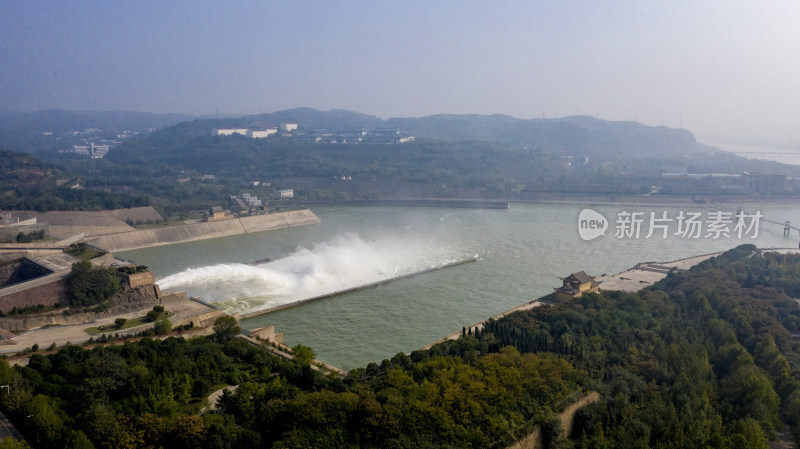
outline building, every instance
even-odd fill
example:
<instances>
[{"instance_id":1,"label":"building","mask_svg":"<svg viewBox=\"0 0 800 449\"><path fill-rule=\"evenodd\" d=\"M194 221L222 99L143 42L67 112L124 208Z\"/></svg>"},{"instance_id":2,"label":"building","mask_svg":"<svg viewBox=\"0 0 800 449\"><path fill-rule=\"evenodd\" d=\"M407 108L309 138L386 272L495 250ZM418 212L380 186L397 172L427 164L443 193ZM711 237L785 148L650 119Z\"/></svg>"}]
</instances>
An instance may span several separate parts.
<instances>
[{"instance_id":1,"label":"building","mask_svg":"<svg viewBox=\"0 0 800 449\"><path fill-rule=\"evenodd\" d=\"M265 128L253 129L249 129L245 132L247 136L253 138L266 138L273 134L277 134L278 130L277 127L267 127Z\"/></svg>"},{"instance_id":2,"label":"building","mask_svg":"<svg viewBox=\"0 0 800 449\"><path fill-rule=\"evenodd\" d=\"M281 127L284 131L289 132L293 131L298 129L298 124L295 122L289 122L281 124Z\"/></svg>"},{"instance_id":3,"label":"building","mask_svg":"<svg viewBox=\"0 0 800 449\"><path fill-rule=\"evenodd\" d=\"M270 341L276 343L283 344L283 334L276 332L274 325L268 325L263 327L257 328L250 331L250 336L263 340Z\"/></svg>"},{"instance_id":4,"label":"building","mask_svg":"<svg viewBox=\"0 0 800 449\"><path fill-rule=\"evenodd\" d=\"M599 292L599 283L592 277L588 275L583 271L579 272L573 273L569 276L562 279L563 283L562 287L556 288L554 289L559 300L567 300L580 297L585 293Z\"/></svg>"},{"instance_id":5,"label":"building","mask_svg":"<svg viewBox=\"0 0 800 449\"><path fill-rule=\"evenodd\" d=\"M73 145L73 153L85 156L90 156L90 149L88 145Z\"/></svg>"},{"instance_id":6,"label":"building","mask_svg":"<svg viewBox=\"0 0 800 449\"><path fill-rule=\"evenodd\" d=\"M99 159L104 157L108 153L109 149L109 145L96 145L93 143L91 143L90 148L91 159Z\"/></svg>"},{"instance_id":7,"label":"building","mask_svg":"<svg viewBox=\"0 0 800 449\"><path fill-rule=\"evenodd\" d=\"M363 128L343 128L339 130L339 136L348 137L365 136L368 132Z\"/></svg>"},{"instance_id":8,"label":"building","mask_svg":"<svg viewBox=\"0 0 800 449\"><path fill-rule=\"evenodd\" d=\"M400 133L399 129L395 128L377 128L373 131L373 135L377 136L392 137L396 137L400 135Z\"/></svg>"},{"instance_id":9,"label":"building","mask_svg":"<svg viewBox=\"0 0 800 449\"><path fill-rule=\"evenodd\" d=\"M132 274L120 273L123 279L123 282L131 288L135 288L140 286L144 286L153 285L155 281L153 272L149 271L142 272L134 273Z\"/></svg>"},{"instance_id":10,"label":"building","mask_svg":"<svg viewBox=\"0 0 800 449\"><path fill-rule=\"evenodd\" d=\"M215 131L215 135L229 135L238 134L247 136L248 132L248 128L216 128Z\"/></svg>"},{"instance_id":11,"label":"building","mask_svg":"<svg viewBox=\"0 0 800 449\"><path fill-rule=\"evenodd\" d=\"M283 189L285 190L280 190L274 193L274 197L278 199L289 199L293 198L293 189Z\"/></svg>"},{"instance_id":12,"label":"building","mask_svg":"<svg viewBox=\"0 0 800 449\"><path fill-rule=\"evenodd\" d=\"M782 193L786 187L786 176L781 174L769 173L751 173L745 172L740 175L745 189L756 193L769 194L773 194Z\"/></svg>"},{"instance_id":13,"label":"building","mask_svg":"<svg viewBox=\"0 0 800 449\"><path fill-rule=\"evenodd\" d=\"M219 221L232 219L235 217L221 207L216 206L212 207L205 217L204 221L211 222L215 221Z\"/></svg>"}]
</instances>

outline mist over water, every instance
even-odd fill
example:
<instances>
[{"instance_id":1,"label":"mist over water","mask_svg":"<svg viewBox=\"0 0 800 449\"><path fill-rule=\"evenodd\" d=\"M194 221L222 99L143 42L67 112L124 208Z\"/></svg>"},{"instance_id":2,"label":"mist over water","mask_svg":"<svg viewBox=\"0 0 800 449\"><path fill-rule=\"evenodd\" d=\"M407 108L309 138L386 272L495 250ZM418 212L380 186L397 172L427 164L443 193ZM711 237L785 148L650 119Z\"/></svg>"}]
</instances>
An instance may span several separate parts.
<instances>
[{"instance_id":1,"label":"mist over water","mask_svg":"<svg viewBox=\"0 0 800 449\"><path fill-rule=\"evenodd\" d=\"M129 251L120 255L152 268L163 291L182 291L215 303L227 311L248 311L371 282L478 255L479 261L449 268L243 320L240 325L247 330L273 323L289 345L301 343L312 347L320 359L346 369L389 358L399 352L409 352L471 324L552 292L569 273L582 270L592 275L621 272L643 261L666 261L733 248L747 242L762 247L798 247L800 235L783 236L783 224L762 223L757 239L722 239L644 238L616 238L613 231L615 215L622 211L666 211L674 218L681 209L708 213L717 210L716 206L692 207L601 206L591 207L613 222L605 236L586 242L579 236L577 224L583 205L512 204L509 210L329 207L313 209L323 222L314 225ZM800 223L800 206L772 206L760 208L765 218L780 222ZM272 262L253 264L268 257Z\"/></svg>"},{"instance_id":2,"label":"mist over water","mask_svg":"<svg viewBox=\"0 0 800 449\"><path fill-rule=\"evenodd\" d=\"M348 289L439 266L458 259L453 251L426 240L406 238L386 238L375 240L364 240L354 233L347 233L316 244L309 248L300 246L294 252L283 258L258 264L226 263L190 268L157 281L161 289L175 291L184 290L191 296L197 296L208 302L214 303L227 312L249 312Z\"/></svg>"}]
</instances>

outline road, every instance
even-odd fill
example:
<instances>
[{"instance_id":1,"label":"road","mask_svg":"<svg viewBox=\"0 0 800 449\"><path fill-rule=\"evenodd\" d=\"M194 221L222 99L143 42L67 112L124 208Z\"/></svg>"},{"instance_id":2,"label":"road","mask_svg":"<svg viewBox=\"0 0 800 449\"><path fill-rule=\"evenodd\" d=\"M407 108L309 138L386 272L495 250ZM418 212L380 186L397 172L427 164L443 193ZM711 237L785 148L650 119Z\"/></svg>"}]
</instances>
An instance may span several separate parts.
<instances>
[{"instance_id":1,"label":"road","mask_svg":"<svg viewBox=\"0 0 800 449\"><path fill-rule=\"evenodd\" d=\"M151 308L144 308L136 311L106 317L91 323L40 328L20 334L10 340L10 344L0 344L0 354L6 354L19 352L36 344L42 349L46 348L53 343L60 347L69 342L75 344L81 343L100 335L90 335L84 329L103 325L108 326L108 333L114 333L114 320L119 317L130 319L143 317ZM180 299L162 304L166 311L173 313L169 320L174 321L182 318L205 313L215 309L193 300L187 299ZM134 334L153 326L152 322L141 326L126 329L120 333L129 334Z\"/></svg>"}]
</instances>

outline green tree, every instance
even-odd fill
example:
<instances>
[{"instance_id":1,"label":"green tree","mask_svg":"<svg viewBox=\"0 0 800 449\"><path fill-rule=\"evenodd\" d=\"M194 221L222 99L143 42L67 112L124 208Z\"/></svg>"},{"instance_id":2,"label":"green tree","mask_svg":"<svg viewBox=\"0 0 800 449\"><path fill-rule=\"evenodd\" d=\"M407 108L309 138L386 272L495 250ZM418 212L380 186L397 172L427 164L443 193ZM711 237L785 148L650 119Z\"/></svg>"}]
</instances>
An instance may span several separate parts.
<instances>
[{"instance_id":1,"label":"green tree","mask_svg":"<svg viewBox=\"0 0 800 449\"><path fill-rule=\"evenodd\" d=\"M309 365L314 360L315 356L314 352L310 347L299 344L292 348L292 353L296 361L302 365Z\"/></svg>"},{"instance_id":2,"label":"green tree","mask_svg":"<svg viewBox=\"0 0 800 449\"><path fill-rule=\"evenodd\" d=\"M218 334L225 337L231 337L241 332L237 319L235 317L228 315L222 315L216 319L213 325L214 332Z\"/></svg>"},{"instance_id":3,"label":"green tree","mask_svg":"<svg viewBox=\"0 0 800 449\"><path fill-rule=\"evenodd\" d=\"M54 444L61 439L64 426L63 420L59 415L59 409L50 398L41 394L37 394L25 407L25 413L29 415L34 428L40 438L50 444Z\"/></svg>"},{"instance_id":4,"label":"green tree","mask_svg":"<svg viewBox=\"0 0 800 449\"><path fill-rule=\"evenodd\" d=\"M71 305L80 306L95 305L105 300L119 291L120 289L115 270L111 269L97 268L93 268L91 262L87 261L82 261L73 264L71 272L72 276L69 281L69 293Z\"/></svg>"},{"instance_id":5,"label":"green tree","mask_svg":"<svg viewBox=\"0 0 800 449\"><path fill-rule=\"evenodd\" d=\"M64 449L95 449L95 447L89 438L80 430L71 430L65 442Z\"/></svg>"},{"instance_id":6,"label":"green tree","mask_svg":"<svg viewBox=\"0 0 800 449\"><path fill-rule=\"evenodd\" d=\"M119 317L121 318L116 318L114 322L116 327L119 329L120 329L124 326L127 321L127 319L125 318Z\"/></svg>"},{"instance_id":7,"label":"green tree","mask_svg":"<svg viewBox=\"0 0 800 449\"><path fill-rule=\"evenodd\" d=\"M152 310L148 312L146 316L148 320L153 322L157 321L161 318L165 311L164 307L160 305L155 305Z\"/></svg>"},{"instance_id":8,"label":"green tree","mask_svg":"<svg viewBox=\"0 0 800 449\"><path fill-rule=\"evenodd\" d=\"M154 323L154 330L157 335L164 335L169 334L172 330L172 325L169 319L165 318Z\"/></svg>"},{"instance_id":9,"label":"green tree","mask_svg":"<svg viewBox=\"0 0 800 449\"><path fill-rule=\"evenodd\" d=\"M14 440L10 435L0 442L0 449L30 449L30 446L26 442L22 441L18 442Z\"/></svg>"}]
</instances>

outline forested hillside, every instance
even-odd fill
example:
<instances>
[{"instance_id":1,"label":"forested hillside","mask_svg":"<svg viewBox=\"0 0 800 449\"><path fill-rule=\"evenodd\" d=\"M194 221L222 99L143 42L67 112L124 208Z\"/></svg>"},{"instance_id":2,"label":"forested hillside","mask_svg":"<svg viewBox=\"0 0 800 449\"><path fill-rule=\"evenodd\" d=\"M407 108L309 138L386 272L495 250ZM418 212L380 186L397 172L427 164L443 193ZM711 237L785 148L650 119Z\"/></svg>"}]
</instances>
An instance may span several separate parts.
<instances>
[{"instance_id":1,"label":"forested hillside","mask_svg":"<svg viewBox=\"0 0 800 449\"><path fill-rule=\"evenodd\" d=\"M536 200L538 194L675 195L687 196L754 195L736 175L746 171L800 176L800 167L764 161L753 161L697 143L690 132L629 122L609 122L589 117L525 120L504 116L441 115L415 119L382 119L349 111L319 111L301 108L268 114L235 118L191 120L127 140L100 159L87 159L73 153L50 153L50 160L81 183L73 190L44 178L31 184L8 164L17 164L17 155L0 169L13 172L0 174L6 181L0 207L39 209L94 209L154 204L164 212L203 209L213 205L227 204L230 196L240 194L255 183L271 183L271 188L251 191L262 198L271 196L276 188L294 188L295 197L302 200L427 197ZM379 126L394 126L419 137L413 142L397 144L338 143L334 144L302 143L291 137L250 138L240 135L214 136L215 127L254 127L285 122L298 122L301 135L322 127L336 133L340 128L364 128L366 133ZM53 123L69 127L90 119L118 127L122 123L166 123L178 117L121 113L95 114L58 112L33 114L31 121L41 128L51 114ZM697 177L661 176L665 166L685 166L689 173L722 173L734 175ZM789 182L786 189L768 193L782 197L800 194L795 183ZM0 144L16 135L11 130L0 138ZM338 182L344 175L349 182Z\"/></svg>"},{"instance_id":2,"label":"forested hillside","mask_svg":"<svg viewBox=\"0 0 800 449\"><path fill-rule=\"evenodd\" d=\"M71 148L72 144L82 144L80 133L88 129L96 130L92 135L97 137L112 138L125 130L139 132L147 132L151 129L159 129L191 119L191 116L180 114L158 114L124 111L84 111L47 110L27 113L8 112L0 113L0 149L29 153L44 157L53 157L60 151Z\"/></svg>"},{"instance_id":3,"label":"forested hillside","mask_svg":"<svg viewBox=\"0 0 800 449\"><path fill-rule=\"evenodd\" d=\"M800 255L762 254L749 244L707 261L682 274L674 274L639 294L611 292L585 295L576 300L513 315L489 324L480 338L497 348L512 344L524 352L556 353L590 375L590 386L600 391L606 401L579 411L575 447L606 447L767 448L767 440L775 439L786 423L791 426L795 441L800 441L800 345L794 336L800 332L800 308L794 298L800 289Z\"/></svg>"},{"instance_id":4,"label":"forested hillside","mask_svg":"<svg viewBox=\"0 0 800 449\"><path fill-rule=\"evenodd\" d=\"M8 151L0 151L0 209L35 210L41 211L54 210L94 210L144 206L149 205L149 200L141 195L131 195L112 193L100 190L86 189L83 178L75 175L53 164L45 162L27 154Z\"/></svg>"}]
</instances>

